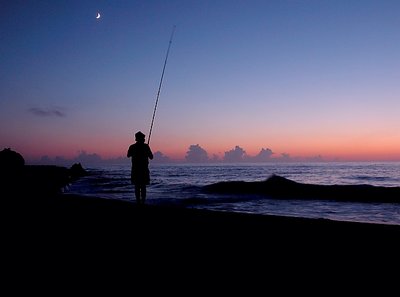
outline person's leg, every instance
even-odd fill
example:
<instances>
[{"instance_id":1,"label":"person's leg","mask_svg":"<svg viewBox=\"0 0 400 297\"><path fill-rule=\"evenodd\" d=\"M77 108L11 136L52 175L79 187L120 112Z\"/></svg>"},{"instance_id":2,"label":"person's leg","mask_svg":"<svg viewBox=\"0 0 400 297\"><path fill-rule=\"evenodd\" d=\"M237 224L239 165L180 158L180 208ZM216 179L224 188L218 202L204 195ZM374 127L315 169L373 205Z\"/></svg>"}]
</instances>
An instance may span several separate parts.
<instances>
[{"instance_id":1,"label":"person's leg","mask_svg":"<svg viewBox=\"0 0 400 297\"><path fill-rule=\"evenodd\" d=\"M145 203L146 195L146 185L141 185L140 189L141 188L140 192L141 190L141 201L143 205Z\"/></svg>"},{"instance_id":2,"label":"person's leg","mask_svg":"<svg viewBox=\"0 0 400 297\"><path fill-rule=\"evenodd\" d=\"M135 196L137 204L141 203L140 202L140 192L141 186L139 185L135 185Z\"/></svg>"}]
</instances>

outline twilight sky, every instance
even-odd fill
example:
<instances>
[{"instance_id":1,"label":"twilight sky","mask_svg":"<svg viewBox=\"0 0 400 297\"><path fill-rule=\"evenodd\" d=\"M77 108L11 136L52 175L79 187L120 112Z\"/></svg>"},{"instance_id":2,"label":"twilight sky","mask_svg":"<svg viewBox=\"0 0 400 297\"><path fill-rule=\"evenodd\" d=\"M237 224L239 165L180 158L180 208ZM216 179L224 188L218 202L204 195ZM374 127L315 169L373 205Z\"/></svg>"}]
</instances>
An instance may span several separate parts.
<instances>
[{"instance_id":1,"label":"twilight sky","mask_svg":"<svg viewBox=\"0 0 400 297\"><path fill-rule=\"evenodd\" d=\"M150 143L153 152L159 151L173 159L183 159L190 146L196 146L220 157L239 146L249 155L256 155L263 149L271 149L275 156L285 155L308 158L320 155L327 159L354 160L400 160L400 1L378 0L302 0L224 1L220 0L118 1L33 1L5 0L0 2L0 148L10 147L29 159L43 156L72 158L82 151L99 154L104 158L125 157L128 146L134 141L133 134L140 130L148 135L163 64L172 28L176 25ZM102 17L96 20L97 11Z\"/></svg>"}]
</instances>

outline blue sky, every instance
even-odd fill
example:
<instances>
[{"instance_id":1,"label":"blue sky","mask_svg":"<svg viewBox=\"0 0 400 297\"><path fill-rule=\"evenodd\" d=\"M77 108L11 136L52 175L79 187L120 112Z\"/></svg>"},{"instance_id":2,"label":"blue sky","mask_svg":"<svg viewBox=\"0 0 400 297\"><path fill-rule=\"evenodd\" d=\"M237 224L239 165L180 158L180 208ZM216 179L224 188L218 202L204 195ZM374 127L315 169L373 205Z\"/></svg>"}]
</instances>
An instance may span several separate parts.
<instances>
[{"instance_id":1,"label":"blue sky","mask_svg":"<svg viewBox=\"0 0 400 297\"><path fill-rule=\"evenodd\" d=\"M1 147L10 147L34 159L44 155L74 157L81 151L98 154L105 158L124 156L135 132L141 130L148 135L159 82L172 27L176 27L159 101L151 142L152 149L181 160L191 145L198 145L212 155L222 156L239 145L249 155L255 155L263 149L271 149L275 156L311 157L320 155L329 159L400 160L399 80L400 76L400 2L396 1L190 1L1 1L0 6L0 141ZM97 11L102 17L96 20Z\"/></svg>"}]
</instances>

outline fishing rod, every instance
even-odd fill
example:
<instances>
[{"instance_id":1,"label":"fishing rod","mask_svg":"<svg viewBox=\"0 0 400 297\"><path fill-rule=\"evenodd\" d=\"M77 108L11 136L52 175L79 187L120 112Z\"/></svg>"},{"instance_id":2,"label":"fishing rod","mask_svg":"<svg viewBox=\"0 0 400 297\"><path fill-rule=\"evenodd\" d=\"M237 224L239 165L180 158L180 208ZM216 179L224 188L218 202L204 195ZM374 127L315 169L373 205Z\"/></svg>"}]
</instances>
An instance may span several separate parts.
<instances>
[{"instance_id":1,"label":"fishing rod","mask_svg":"<svg viewBox=\"0 0 400 297\"><path fill-rule=\"evenodd\" d=\"M170 38L168 47L164 63L163 67L160 81L159 85L156 99L153 113L152 118L149 134L148 140L148 144L150 143L150 139L154 122L156 111L159 99L159 97L161 89L164 76L164 74L167 62L172 41L176 26L174 24L173 29Z\"/></svg>"}]
</instances>

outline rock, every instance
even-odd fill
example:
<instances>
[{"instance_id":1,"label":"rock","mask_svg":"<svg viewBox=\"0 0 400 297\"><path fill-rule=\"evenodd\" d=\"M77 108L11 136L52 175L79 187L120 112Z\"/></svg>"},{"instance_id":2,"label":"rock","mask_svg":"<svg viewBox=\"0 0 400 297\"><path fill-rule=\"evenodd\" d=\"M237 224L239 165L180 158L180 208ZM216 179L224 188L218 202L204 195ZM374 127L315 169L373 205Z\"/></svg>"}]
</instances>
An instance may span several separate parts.
<instances>
[{"instance_id":1,"label":"rock","mask_svg":"<svg viewBox=\"0 0 400 297\"><path fill-rule=\"evenodd\" d=\"M71 181L74 181L80 178L81 177L85 176L88 174L86 170L82 167L81 163L74 163L69 170L69 174Z\"/></svg>"},{"instance_id":2,"label":"rock","mask_svg":"<svg viewBox=\"0 0 400 297\"><path fill-rule=\"evenodd\" d=\"M8 148L4 148L0 153L0 167L2 171L11 170L19 170L23 168L25 164L25 161L21 154Z\"/></svg>"},{"instance_id":3,"label":"rock","mask_svg":"<svg viewBox=\"0 0 400 297\"><path fill-rule=\"evenodd\" d=\"M0 153L0 192L1 196L14 197L9 202L18 201L21 203L26 203L26 201L37 202L41 199L59 194L67 185L88 173L83 169L80 163L75 164L70 168L52 165L25 165L25 161L22 155L8 148L4 148Z\"/></svg>"}]
</instances>

